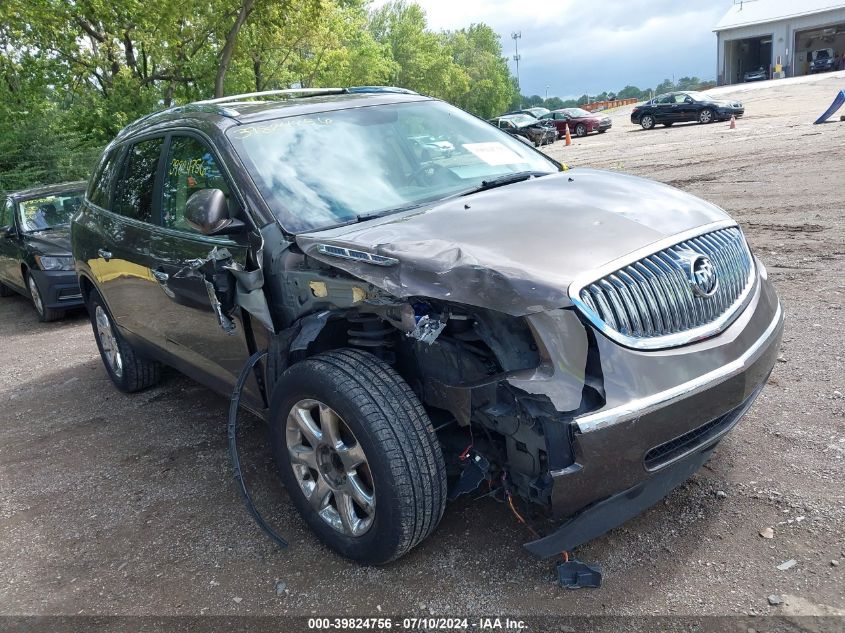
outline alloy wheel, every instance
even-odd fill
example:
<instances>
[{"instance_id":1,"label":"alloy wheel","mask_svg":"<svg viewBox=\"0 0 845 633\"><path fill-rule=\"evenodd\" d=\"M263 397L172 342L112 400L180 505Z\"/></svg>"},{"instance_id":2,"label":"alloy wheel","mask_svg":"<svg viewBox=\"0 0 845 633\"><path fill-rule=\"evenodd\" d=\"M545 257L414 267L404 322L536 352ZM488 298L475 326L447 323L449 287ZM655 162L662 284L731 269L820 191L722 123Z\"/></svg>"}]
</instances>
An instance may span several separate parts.
<instances>
[{"instance_id":1,"label":"alloy wheel","mask_svg":"<svg viewBox=\"0 0 845 633\"><path fill-rule=\"evenodd\" d=\"M353 537L360 537L372 526L375 516L375 490L369 465L363 449L346 423L331 407L315 399L303 399L293 405L288 415L286 425L286 445L293 472L303 494L323 521L342 534Z\"/></svg>"},{"instance_id":2,"label":"alloy wheel","mask_svg":"<svg viewBox=\"0 0 845 633\"><path fill-rule=\"evenodd\" d=\"M28 287L35 307L39 315L44 316L44 308L42 299L40 292L34 279L30 274L28 277Z\"/></svg>"},{"instance_id":3,"label":"alloy wheel","mask_svg":"<svg viewBox=\"0 0 845 633\"><path fill-rule=\"evenodd\" d=\"M642 128L647 129L651 129L654 125L654 121L652 115L644 115L641 120L641 124Z\"/></svg>"},{"instance_id":4,"label":"alloy wheel","mask_svg":"<svg viewBox=\"0 0 845 633\"><path fill-rule=\"evenodd\" d=\"M100 342L104 357L114 375L120 378L123 373L123 365L122 358L112 326L109 318L103 307L97 304L95 312L95 319L98 337Z\"/></svg>"},{"instance_id":5,"label":"alloy wheel","mask_svg":"<svg viewBox=\"0 0 845 633\"><path fill-rule=\"evenodd\" d=\"M705 124L711 122L712 118L712 110L706 109L700 112L699 118L699 122Z\"/></svg>"}]
</instances>

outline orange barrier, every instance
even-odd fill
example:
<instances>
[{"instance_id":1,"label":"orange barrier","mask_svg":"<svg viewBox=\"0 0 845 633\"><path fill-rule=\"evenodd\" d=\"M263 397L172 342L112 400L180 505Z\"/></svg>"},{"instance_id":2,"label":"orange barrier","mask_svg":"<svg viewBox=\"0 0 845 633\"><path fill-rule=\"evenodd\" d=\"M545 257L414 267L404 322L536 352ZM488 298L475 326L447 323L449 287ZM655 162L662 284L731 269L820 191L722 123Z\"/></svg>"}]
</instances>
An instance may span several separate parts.
<instances>
[{"instance_id":1,"label":"orange barrier","mask_svg":"<svg viewBox=\"0 0 845 633\"><path fill-rule=\"evenodd\" d=\"M583 109L591 112L604 110L637 103L641 100L634 98L627 99L621 99L588 103L580 107Z\"/></svg>"},{"instance_id":2,"label":"orange barrier","mask_svg":"<svg viewBox=\"0 0 845 633\"><path fill-rule=\"evenodd\" d=\"M566 123L565 126L565 144L566 146L570 146L572 141L571 142L571 137L568 123Z\"/></svg>"}]
</instances>

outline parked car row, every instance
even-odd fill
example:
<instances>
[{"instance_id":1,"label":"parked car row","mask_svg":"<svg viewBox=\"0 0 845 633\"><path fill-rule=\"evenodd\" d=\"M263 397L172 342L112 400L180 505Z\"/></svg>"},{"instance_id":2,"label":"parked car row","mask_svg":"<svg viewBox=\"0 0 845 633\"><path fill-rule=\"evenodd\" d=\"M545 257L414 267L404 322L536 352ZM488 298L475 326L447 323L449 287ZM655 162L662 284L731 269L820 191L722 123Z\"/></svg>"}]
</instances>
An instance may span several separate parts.
<instances>
[{"instance_id":1,"label":"parked car row","mask_svg":"<svg viewBox=\"0 0 845 633\"><path fill-rule=\"evenodd\" d=\"M612 127L612 119L608 116L595 114L579 108L568 108L551 111L545 108L535 107L505 114L490 120L493 124L516 136L521 136L530 140L537 146L552 142L559 138L563 138L567 127L572 135L579 137L584 137L593 132L604 133Z\"/></svg>"},{"instance_id":2,"label":"parked car row","mask_svg":"<svg viewBox=\"0 0 845 633\"><path fill-rule=\"evenodd\" d=\"M239 381L253 375L240 402L267 422L278 472L292 503L319 538L342 555L366 564L384 564L409 552L437 528L448 499L480 490L506 504L518 518L540 516L552 527L524 546L539 557L554 557L611 529L655 504L699 469L765 386L779 349L784 319L775 290L735 221L714 205L662 184L614 172L563 166L513 136L446 103L406 91L376 90L271 91L176 106L126 126L105 149L83 196L78 183L9 195L3 208L3 287L31 294L40 314L72 304L61 301L85 302L105 370L117 389L133 393L156 384L166 363L227 397ZM527 121L539 143L558 130L553 124ZM71 258L65 237L70 222ZM252 369L262 350L268 358Z\"/></svg>"}]
</instances>

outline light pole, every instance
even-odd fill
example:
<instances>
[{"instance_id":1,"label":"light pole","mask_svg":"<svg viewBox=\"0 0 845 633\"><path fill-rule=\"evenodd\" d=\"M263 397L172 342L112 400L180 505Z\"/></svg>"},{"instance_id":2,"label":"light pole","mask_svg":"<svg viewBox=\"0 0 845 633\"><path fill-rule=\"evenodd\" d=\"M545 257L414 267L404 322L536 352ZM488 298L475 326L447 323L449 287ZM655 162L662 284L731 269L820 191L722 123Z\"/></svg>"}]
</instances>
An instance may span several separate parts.
<instances>
[{"instance_id":1,"label":"light pole","mask_svg":"<svg viewBox=\"0 0 845 633\"><path fill-rule=\"evenodd\" d=\"M548 94L550 86L548 85L546 86L545 95L545 101L548 101Z\"/></svg>"},{"instance_id":2,"label":"light pole","mask_svg":"<svg viewBox=\"0 0 845 633\"><path fill-rule=\"evenodd\" d=\"M512 59L515 61L516 67L517 86L521 96L521 88L519 74L519 62L521 57L518 51L518 41L522 36L521 31L516 31L511 33L511 36L514 41L515 45L515 53Z\"/></svg>"}]
</instances>

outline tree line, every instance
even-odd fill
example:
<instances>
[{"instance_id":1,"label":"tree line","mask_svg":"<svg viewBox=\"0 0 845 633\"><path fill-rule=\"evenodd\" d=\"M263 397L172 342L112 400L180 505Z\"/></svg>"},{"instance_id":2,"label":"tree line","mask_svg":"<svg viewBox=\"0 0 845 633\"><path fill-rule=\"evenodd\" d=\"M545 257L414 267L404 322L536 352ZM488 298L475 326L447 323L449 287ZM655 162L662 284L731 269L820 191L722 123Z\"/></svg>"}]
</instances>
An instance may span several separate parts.
<instances>
[{"instance_id":1,"label":"tree line","mask_svg":"<svg viewBox=\"0 0 845 633\"><path fill-rule=\"evenodd\" d=\"M0 191L17 189L36 183L86 177L101 148L126 124L145 114L174 105L221 95L295 87L397 85L442 98L487 119L507 108L517 91L497 34L485 23L437 33L428 28L424 11L412 2L396 0L373 11L366 0L117 0L1 0L0 5Z\"/></svg>"},{"instance_id":2,"label":"tree line","mask_svg":"<svg viewBox=\"0 0 845 633\"><path fill-rule=\"evenodd\" d=\"M87 177L103 146L123 127L140 116L168 107L214 96L285 88L368 85L397 85L447 100L485 119L519 107L541 103L551 108L570 106L569 101L521 96L496 32L482 22L455 30L435 32L428 27L424 11L411 0L394 0L375 10L367 0L154 0L1 0L0 5L0 193L33 185ZM640 96L642 91L627 85L618 95ZM570 104L587 103L587 95Z\"/></svg>"}]
</instances>

